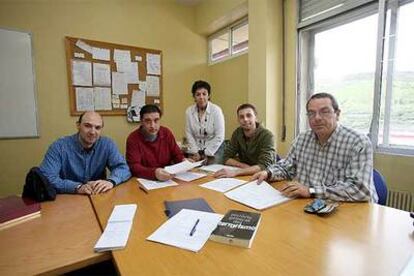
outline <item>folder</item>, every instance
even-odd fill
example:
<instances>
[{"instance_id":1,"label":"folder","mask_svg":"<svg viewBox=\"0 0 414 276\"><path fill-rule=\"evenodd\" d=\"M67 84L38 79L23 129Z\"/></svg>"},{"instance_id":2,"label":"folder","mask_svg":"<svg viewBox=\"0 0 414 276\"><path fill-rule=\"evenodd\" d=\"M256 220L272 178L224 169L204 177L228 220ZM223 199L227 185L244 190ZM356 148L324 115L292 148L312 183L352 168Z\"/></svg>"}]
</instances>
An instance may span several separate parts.
<instances>
[{"instance_id":1,"label":"folder","mask_svg":"<svg viewBox=\"0 0 414 276\"><path fill-rule=\"evenodd\" d=\"M195 210L208 212L215 213L213 210L203 198L196 198L194 199L183 200L175 201L164 201L165 207L165 214L170 218L177 214L180 210L185 209Z\"/></svg>"}]
</instances>

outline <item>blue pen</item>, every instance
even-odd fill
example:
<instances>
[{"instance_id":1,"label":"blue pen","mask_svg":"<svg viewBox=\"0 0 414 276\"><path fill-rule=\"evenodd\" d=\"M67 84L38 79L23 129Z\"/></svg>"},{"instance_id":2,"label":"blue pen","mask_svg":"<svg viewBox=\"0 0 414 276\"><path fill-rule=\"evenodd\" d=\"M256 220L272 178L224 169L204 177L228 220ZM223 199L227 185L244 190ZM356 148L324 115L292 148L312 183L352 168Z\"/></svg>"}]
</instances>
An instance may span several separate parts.
<instances>
[{"instance_id":1,"label":"blue pen","mask_svg":"<svg viewBox=\"0 0 414 276\"><path fill-rule=\"evenodd\" d=\"M200 220L201 219L197 219L197 220L192 228L190 232L190 236L194 236L192 235L195 233L196 229L197 226Z\"/></svg>"}]
</instances>

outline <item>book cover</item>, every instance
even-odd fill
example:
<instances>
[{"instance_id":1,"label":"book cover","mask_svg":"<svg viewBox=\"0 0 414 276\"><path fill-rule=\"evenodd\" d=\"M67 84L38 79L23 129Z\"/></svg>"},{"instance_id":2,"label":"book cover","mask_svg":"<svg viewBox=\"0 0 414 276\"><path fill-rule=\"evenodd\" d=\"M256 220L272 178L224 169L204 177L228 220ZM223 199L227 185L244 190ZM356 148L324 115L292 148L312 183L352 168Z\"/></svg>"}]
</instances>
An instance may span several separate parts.
<instances>
[{"instance_id":1,"label":"book cover","mask_svg":"<svg viewBox=\"0 0 414 276\"><path fill-rule=\"evenodd\" d=\"M165 214L170 218L174 216L176 214L183 209L188 209L202 211L214 213L213 209L209 206L207 202L202 198L196 198L194 199L181 200L173 201L164 201L165 207Z\"/></svg>"},{"instance_id":2,"label":"book cover","mask_svg":"<svg viewBox=\"0 0 414 276\"><path fill-rule=\"evenodd\" d=\"M0 199L0 229L6 228L29 219L40 216L40 212L41 208L40 203L28 198L22 198L18 196L12 195L14 196L9 196L5 198Z\"/></svg>"},{"instance_id":3,"label":"book cover","mask_svg":"<svg viewBox=\"0 0 414 276\"><path fill-rule=\"evenodd\" d=\"M258 229L260 222L261 218L261 214L259 213L250 212L234 210L229 210L223 218L218 224L216 228L212 233L210 237L210 240L227 244L234 245L242 247L250 248Z\"/></svg>"}]
</instances>

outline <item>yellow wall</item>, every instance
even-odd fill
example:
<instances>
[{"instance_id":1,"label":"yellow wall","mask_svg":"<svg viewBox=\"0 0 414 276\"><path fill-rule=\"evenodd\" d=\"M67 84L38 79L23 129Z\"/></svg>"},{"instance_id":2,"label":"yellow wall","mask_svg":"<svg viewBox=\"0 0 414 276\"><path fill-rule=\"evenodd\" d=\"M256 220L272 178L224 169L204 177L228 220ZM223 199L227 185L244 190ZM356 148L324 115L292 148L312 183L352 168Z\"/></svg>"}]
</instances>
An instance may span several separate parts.
<instances>
[{"instance_id":1,"label":"yellow wall","mask_svg":"<svg viewBox=\"0 0 414 276\"><path fill-rule=\"evenodd\" d=\"M189 93L192 82L196 79L202 79L207 77L206 53L207 49L206 38L195 31L194 8L179 5L173 0L156 1L152 0L109 1L95 0L71 1L40 0L24 1L8 1L0 0L0 27L29 31L33 33L38 112L41 138L37 139L22 139L0 140L0 166L2 170L0 177L0 195L21 192L25 174L29 168L40 163L49 144L59 137L75 132L75 118L69 116L68 93L64 44L64 36L70 36L163 50L164 117L163 123L172 128L177 137L182 137L184 125L184 117L183 110L192 103ZM127 123L125 117L105 117L104 134L113 138L124 154L126 137L135 126Z\"/></svg>"},{"instance_id":2,"label":"yellow wall","mask_svg":"<svg viewBox=\"0 0 414 276\"><path fill-rule=\"evenodd\" d=\"M225 117L226 127L226 138L229 139L232 133L239 125L237 119L236 110L239 105L247 102L247 93L248 55L245 54L229 60L209 66L209 73L212 86L212 101L217 104L222 108Z\"/></svg>"}]
</instances>

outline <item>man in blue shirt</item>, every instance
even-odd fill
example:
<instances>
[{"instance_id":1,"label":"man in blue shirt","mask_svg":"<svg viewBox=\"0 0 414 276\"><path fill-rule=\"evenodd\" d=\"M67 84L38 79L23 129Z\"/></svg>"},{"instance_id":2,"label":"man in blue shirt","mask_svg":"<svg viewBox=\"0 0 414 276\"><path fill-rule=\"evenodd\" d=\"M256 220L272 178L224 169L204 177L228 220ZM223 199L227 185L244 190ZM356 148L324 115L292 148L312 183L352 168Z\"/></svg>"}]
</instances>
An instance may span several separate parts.
<instances>
[{"instance_id":1,"label":"man in blue shirt","mask_svg":"<svg viewBox=\"0 0 414 276\"><path fill-rule=\"evenodd\" d=\"M85 112L80 117L77 123L78 133L58 139L50 146L40 167L41 172L46 176L50 183L54 185L58 193L96 194L108 191L116 185L129 179L131 175L125 160L118 150L114 142L109 138L100 136L103 126L103 119L97 112ZM106 168L110 169L110 176L106 178Z\"/></svg>"}]
</instances>

